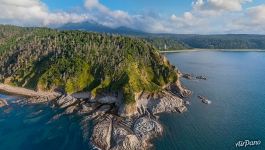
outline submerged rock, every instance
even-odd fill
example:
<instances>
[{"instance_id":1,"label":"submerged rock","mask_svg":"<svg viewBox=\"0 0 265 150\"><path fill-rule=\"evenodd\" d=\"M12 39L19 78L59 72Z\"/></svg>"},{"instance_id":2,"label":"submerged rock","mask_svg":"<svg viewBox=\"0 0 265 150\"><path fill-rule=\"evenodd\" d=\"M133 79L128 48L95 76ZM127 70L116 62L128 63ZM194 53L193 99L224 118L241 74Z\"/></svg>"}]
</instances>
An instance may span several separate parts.
<instances>
[{"instance_id":1,"label":"submerged rock","mask_svg":"<svg viewBox=\"0 0 265 150\"><path fill-rule=\"evenodd\" d=\"M0 99L0 108L8 105L7 101L4 99Z\"/></svg>"}]
</instances>

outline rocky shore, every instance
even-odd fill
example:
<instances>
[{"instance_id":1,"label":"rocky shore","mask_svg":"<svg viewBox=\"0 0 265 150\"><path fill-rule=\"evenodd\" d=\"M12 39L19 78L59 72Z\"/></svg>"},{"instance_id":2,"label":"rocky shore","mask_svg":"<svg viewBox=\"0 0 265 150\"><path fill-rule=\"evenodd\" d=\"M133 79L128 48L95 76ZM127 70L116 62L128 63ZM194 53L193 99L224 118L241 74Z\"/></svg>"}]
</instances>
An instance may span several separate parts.
<instances>
[{"instance_id":1,"label":"rocky shore","mask_svg":"<svg viewBox=\"0 0 265 150\"><path fill-rule=\"evenodd\" d=\"M40 95L36 92L32 91L24 94L31 97L20 99L14 102L21 105L29 105L34 104L47 103L52 107L56 109L63 109L62 113L53 116L49 122L51 122L65 115L77 115L81 116L80 126L83 131L83 137L99 148L105 150L119 150L123 149L125 150L129 149L134 150L148 149L152 147L151 140L156 137L161 135L163 132L163 128L158 119L158 114L166 112L177 112L182 113L187 110L183 98L191 95L191 92L181 85L179 79L176 83L168 85L162 91L155 93L145 93L147 92L136 93L136 102L131 104L124 104L122 100L122 93L106 93L95 97L91 97L91 94L87 92L80 93L76 93L72 95L64 95L56 94ZM6 101L0 100L0 106L7 105ZM23 92L28 91L21 88ZM91 131L91 122L93 127Z\"/></svg>"}]
</instances>

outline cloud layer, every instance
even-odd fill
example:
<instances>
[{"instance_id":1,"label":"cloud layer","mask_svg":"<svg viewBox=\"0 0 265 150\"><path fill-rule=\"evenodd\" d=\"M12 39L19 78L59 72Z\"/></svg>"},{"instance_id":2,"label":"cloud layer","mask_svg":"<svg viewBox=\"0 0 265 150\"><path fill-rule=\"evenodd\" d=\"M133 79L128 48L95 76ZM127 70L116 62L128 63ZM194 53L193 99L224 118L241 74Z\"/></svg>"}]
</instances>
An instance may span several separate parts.
<instances>
[{"instance_id":1,"label":"cloud layer","mask_svg":"<svg viewBox=\"0 0 265 150\"><path fill-rule=\"evenodd\" d=\"M84 2L82 11L77 12L55 11L50 11L47 5L40 0L0 0L0 8L1 12L0 19L0 23L21 25L28 26L42 26L59 25L72 22L74 23L86 21L90 20L111 27L125 26L150 32L157 33L165 32L168 33L197 33L201 34L218 33L260 33L265 34L265 4L247 8L248 4L252 3L252 0L193 0L190 11L185 12L181 15L173 14L168 16L159 14L158 12L142 12L131 14L123 10L112 10L100 2L100 0L85 0Z\"/></svg>"},{"instance_id":2,"label":"cloud layer","mask_svg":"<svg viewBox=\"0 0 265 150\"><path fill-rule=\"evenodd\" d=\"M0 11L1 9L0 22L2 23L6 23L22 25L41 25L45 26L53 24L61 24L69 22L80 22L88 19L92 17L87 14L81 14L62 12L51 12L49 11L47 6L39 0L0 0Z\"/></svg>"}]
</instances>

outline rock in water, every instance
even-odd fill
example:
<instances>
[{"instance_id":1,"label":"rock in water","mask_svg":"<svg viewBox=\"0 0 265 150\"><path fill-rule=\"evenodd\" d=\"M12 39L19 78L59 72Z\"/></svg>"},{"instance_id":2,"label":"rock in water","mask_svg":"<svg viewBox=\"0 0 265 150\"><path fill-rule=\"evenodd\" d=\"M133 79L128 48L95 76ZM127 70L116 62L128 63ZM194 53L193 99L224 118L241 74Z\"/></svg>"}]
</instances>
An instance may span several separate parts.
<instances>
[{"instance_id":1,"label":"rock in water","mask_svg":"<svg viewBox=\"0 0 265 150\"><path fill-rule=\"evenodd\" d=\"M205 104L211 104L211 101L206 98L207 97L201 96L199 94L198 98Z\"/></svg>"},{"instance_id":2,"label":"rock in water","mask_svg":"<svg viewBox=\"0 0 265 150\"><path fill-rule=\"evenodd\" d=\"M67 96L62 96L56 101L57 103L60 107L60 108L64 108L68 107L78 101L77 100L77 99L69 95L65 95Z\"/></svg>"},{"instance_id":3,"label":"rock in water","mask_svg":"<svg viewBox=\"0 0 265 150\"><path fill-rule=\"evenodd\" d=\"M193 79L193 76L190 74L183 74L182 77L186 79L191 80Z\"/></svg>"},{"instance_id":4,"label":"rock in water","mask_svg":"<svg viewBox=\"0 0 265 150\"><path fill-rule=\"evenodd\" d=\"M0 99L0 108L8 105L7 101L4 99Z\"/></svg>"},{"instance_id":5,"label":"rock in water","mask_svg":"<svg viewBox=\"0 0 265 150\"><path fill-rule=\"evenodd\" d=\"M206 80L208 79L204 76L196 76L196 79L202 80Z\"/></svg>"}]
</instances>

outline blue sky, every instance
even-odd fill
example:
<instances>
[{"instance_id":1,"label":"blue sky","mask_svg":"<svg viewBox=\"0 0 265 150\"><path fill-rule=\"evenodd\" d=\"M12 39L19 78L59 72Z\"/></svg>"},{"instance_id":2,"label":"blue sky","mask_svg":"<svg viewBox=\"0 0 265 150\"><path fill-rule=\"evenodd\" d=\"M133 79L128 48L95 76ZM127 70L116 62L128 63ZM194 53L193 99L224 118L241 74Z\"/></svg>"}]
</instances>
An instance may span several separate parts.
<instances>
[{"instance_id":1,"label":"blue sky","mask_svg":"<svg viewBox=\"0 0 265 150\"><path fill-rule=\"evenodd\" d=\"M127 26L128 27L142 30L147 32L158 33L187 33L210 34L240 33L265 34L265 0L18 0L0 0L0 10L2 10L2 14L0 16L0 24L12 24L24 26L59 26L68 23L76 23L80 22L91 21L111 27Z\"/></svg>"},{"instance_id":2,"label":"blue sky","mask_svg":"<svg viewBox=\"0 0 265 150\"><path fill-rule=\"evenodd\" d=\"M135 12L139 12L147 10L150 11L159 11L162 13L182 13L189 10L191 7L192 0L166 0L166 3L165 0L101 0L100 2L105 5L109 8L115 10L117 9L127 11L132 13ZM84 0L67 0L67 2L64 1L66 0L43 0L43 2L47 5L48 5L51 10L58 10L62 9L68 11L66 10L72 9L76 7L82 7L84 2Z\"/></svg>"}]
</instances>

